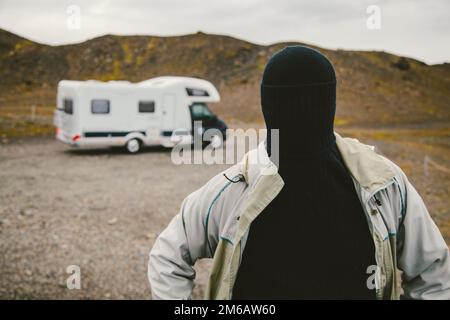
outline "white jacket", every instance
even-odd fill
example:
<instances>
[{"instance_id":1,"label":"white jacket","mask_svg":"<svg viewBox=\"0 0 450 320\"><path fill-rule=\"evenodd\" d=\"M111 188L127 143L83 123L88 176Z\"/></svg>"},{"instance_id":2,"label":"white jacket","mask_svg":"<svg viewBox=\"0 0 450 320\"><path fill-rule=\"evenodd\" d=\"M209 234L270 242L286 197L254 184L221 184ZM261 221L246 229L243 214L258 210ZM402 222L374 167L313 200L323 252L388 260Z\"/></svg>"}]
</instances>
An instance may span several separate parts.
<instances>
[{"instance_id":1,"label":"white jacket","mask_svg":"<svg viewBox=\"0 0 450 320\"><path fill-rule=\"evenodd\" d=\"M192 267L199 258L214 258L205 299L230 299L237 272L245 246L251 223L264 208L272 201L282 188L284 184L273 163L268 158L263 144L256 149L248 153L242 161L214 177L200 189L192 193L183 201L179 214L174 217L168 226L158 237L150 253L148 275L154 299L189 299L194 285L195 271ZM438 229L429 214L420 196L397 165L374 152L373 148L351 138L343 138L336 134L337 146L352 176L356 191L363 206L376 249L377 270L375 276L377 299L398 299L403 292L403 298L422 299L450 299L450 267L449 250ZM231 179L241 180L234 184L225 178L224 174Z\"/></svg>"}]
</instances>

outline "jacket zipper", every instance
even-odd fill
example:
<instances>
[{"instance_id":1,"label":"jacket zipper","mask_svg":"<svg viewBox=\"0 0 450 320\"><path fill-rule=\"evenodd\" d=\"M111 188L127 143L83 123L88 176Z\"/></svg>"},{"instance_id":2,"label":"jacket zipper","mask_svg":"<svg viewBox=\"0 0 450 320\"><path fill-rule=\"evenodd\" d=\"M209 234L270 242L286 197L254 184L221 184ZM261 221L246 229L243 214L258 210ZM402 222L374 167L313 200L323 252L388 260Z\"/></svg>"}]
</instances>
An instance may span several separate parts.
<instances>
[{"instance_id":1,"label":"jacket zipper","mask_svg":"<svg viewBox=\"0 0 450 320\"><path fill-rule=\"evenodd\" d=\"M381 191L387 188L396 181L393 178L393 180L381 187L372 192L367 199L364 206L364 209L368 218L372 232L372 233L376 233L381 240L381 236L376 228L372 222L371 217L371 213L367 209L373 210L370 205L370 200L373 198L378 207L382 203L377 199L375 195ZM382 271L383 269L378 258L378 254L380 249L379 247L377 251L377 241L374 236L374 234L372 234L373 239L376 246L376 251L375 258L377 265L376 272L381 271L375 276L378 277L379 288L376 288L376 298L381 301L383 297L383 293L386 284L384 283L383 276L384 276Z\"/></svg>"}]
</instances>

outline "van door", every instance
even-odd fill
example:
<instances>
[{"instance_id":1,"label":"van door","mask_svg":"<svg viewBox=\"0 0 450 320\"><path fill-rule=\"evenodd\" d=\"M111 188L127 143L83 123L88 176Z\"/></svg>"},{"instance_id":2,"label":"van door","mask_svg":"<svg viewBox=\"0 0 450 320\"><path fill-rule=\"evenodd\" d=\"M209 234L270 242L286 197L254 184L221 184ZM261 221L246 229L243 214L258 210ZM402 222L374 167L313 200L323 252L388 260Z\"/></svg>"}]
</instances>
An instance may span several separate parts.
<instances>
[{"instance_id":1,"label":"van door","mask_svg":"<svg viewBox=\"0 0 450 320\"><path fill-rule=\"evenodd\" d=\"M163 95L162 108L162 130L166 136L167 135L171 135L173 130L175 129L175 113L176 99L175 94L165 94ZM170 134L169 133L170 130Z\"/></svg>"}]
</instances>

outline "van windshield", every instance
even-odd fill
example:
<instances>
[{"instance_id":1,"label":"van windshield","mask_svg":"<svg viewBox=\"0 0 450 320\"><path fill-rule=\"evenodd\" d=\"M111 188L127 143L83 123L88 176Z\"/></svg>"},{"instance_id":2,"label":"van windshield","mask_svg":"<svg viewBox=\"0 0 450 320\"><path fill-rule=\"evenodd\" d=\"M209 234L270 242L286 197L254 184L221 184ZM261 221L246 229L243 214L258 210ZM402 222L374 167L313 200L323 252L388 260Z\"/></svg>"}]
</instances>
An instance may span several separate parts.
<instances>
[{"instance_id":1,"label":"van windshield","mask_svg":"<svg viewBox=\"0 0 450 320\"><path fill-rule=\"evenodd\" d=\"M205 103L194 103L190 106L192 118L194 121L197 120L204 120L211 119L215 118L215 114L210 111Z\"/></svg>"}]
</instances>

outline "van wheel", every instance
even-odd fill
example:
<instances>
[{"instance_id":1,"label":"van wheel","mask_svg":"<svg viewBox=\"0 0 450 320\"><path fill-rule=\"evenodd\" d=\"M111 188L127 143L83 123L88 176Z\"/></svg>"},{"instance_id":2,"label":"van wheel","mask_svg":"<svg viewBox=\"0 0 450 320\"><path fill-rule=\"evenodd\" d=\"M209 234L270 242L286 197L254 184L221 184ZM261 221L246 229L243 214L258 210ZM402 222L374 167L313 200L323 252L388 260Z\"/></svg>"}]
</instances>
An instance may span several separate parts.
<instances>
[{"instance_id":1,"label":"van wheel","mask_svg":"<svg viewBox=\"0 0 450 320\"><path fill-rule=\"evenodd\" d=\"M126 148L129 153L134 154L138 153L141 148L141 144L139 140L137 139L130 139L126 144Z\"/></svg>"}]
</instances>

